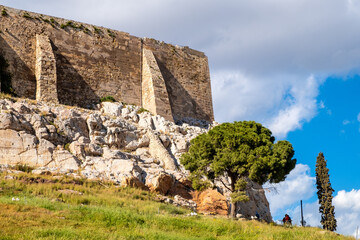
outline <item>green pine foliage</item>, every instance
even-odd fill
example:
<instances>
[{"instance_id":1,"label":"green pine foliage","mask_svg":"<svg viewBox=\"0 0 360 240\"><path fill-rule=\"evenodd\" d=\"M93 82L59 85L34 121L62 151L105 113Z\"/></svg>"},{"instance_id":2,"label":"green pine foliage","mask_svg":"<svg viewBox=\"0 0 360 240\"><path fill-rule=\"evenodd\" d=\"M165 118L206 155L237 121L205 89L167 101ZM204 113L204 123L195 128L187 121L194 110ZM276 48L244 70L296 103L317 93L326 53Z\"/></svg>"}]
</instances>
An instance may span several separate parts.
<instances>
[{"instance_id":1,"label":"green pine foliage","mask_svg":"<svg viewBox=\"0 0 360 240\"><path fill-rule=\"evenodd\" d=\"M332 203L333 194L334 190L331 186L329 175L329 170L327 167L327 163L322 152L320 152L317 158L316 165L316 183L318 191L317 192L319 203L320 204L319 211L321 214L321 223L324 229L331 231L335 231L337 226L337 222L335 218L335 209Z\"/></svg>"},{"instance_id":2,"label":"green pine foliage","mask_svg":"<svg viewBox=\"0 0 360 240\"><path fill-rule=\"evenodd\" d=\"M280 141L274 143L275 139L272 135L271 131L260 124L253 121L240 121L242 122L225 123L215 127L206 134L202 134L191 141L191 146L188 153L183 154L180 160L184 167L191 172L194 188L199 189L204 188L203 185L208 185L216 180L221 180L221 177L230 177L230 186L223 183L225 187L232 192L231 196L235 206L232 210L232 216L236 216L236 202L249 200L246 194L247 186L247 178L260 184L267 182L277 183L284 180L287 174L295 167L296 159L292 159L294 152L292 145L287 141Z\"/></svg>"}]
</instances>

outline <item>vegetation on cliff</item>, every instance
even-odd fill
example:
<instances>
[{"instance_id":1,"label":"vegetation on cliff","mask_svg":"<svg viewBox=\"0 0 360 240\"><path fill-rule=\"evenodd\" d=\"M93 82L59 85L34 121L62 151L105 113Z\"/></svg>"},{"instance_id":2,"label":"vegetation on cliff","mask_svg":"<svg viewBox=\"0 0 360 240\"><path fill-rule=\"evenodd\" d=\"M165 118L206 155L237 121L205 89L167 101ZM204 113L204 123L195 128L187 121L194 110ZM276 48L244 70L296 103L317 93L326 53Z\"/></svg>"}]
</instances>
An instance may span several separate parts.
<instances>
[{"instance_id":1,"label":"vegetation on cliff","mask_svg":"<svg viewBox=\"0 0 360 240\"><path fill-rule=\"evenodd\" d=\"M156 201L156 195L148 192L130 188L120 188L110 183L103 183L62 176L40 175L34 175L27 173L16 174L12 173L1 173L0 178L0 239L316 239L353 239L316 228L307 228L295 227L287 228L273 224L266 224L256 221L234 221L230 219L212 216L189 216L189 210L162 203Z\"/></svg>"},{"instance_id":2,"label":"vegetation on cliff","mask_svg":"<svg viewBox=\"0 0 360 240\"><path fill-rule=\"evenodd\" d=\"M249 200L246 194L247 186L247 178L261 185L268 181L276 183L283 181L288 173L295 167L296 159L292 159L294 152L291 144L287 141L280 141L274 143L275 139L272 135L271 131L260 124L253 121L240 121L242 122L225 123L215 127L207 133L200 135L191 141L191 146L188 153L183 154L181 158L181 162L187 170L190 170L194 183L194 188L200 188L207 185L208 180L213 181L218 180L224 184L224 187L230 191L233 204L232 215L234 218L236 214L236 202ZM230 184L224 183L222 177L230 178ZM206 179L202 178L206 175Z\"/></svg>"}]
</instances>

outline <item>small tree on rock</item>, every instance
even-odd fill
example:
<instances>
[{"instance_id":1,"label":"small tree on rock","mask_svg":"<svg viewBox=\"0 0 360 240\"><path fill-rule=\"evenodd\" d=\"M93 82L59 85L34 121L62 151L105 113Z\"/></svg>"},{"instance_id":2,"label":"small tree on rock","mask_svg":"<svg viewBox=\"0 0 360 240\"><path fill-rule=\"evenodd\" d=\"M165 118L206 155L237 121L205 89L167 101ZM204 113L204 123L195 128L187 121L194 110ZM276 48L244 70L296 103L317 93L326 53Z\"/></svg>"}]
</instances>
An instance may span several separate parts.
<instances>
[{"instance_id":1,"label":"small tree on rock","mask_svg":"<svg viewBox=\"0 0 360 240\"><path fill-rule=\"evenodd\" d=\"M237 202L249 200L246 194L247 186L247 178L262 185L266 182L276 183L284 180L287 174L295 167L296 159L292 159L294 152L292 145L287 141L280 141L274 143L275 139L272 135L271 131L260 124L253 121L240 121L242 122L225 123L215 127L207 133L200 135L191 141L191 146L188 153L183 154L180 160L184 167L191 172L191 178L195 189L201 190L210 186L210 181L214 183L215 180L221 181L225 188L231 192L231 199L233 203L231 210L232 217L236 217ZM222 179L224 177L229 179L230 184L226 184Z\"/></svg>"},{"instance_id":2,"label":"small tree on rock","mask_svg":"<svg viewBox=\"0 0 360 240\"><path fill-rule=\"evenodd\" d=\"M318 191L317 192L319 203L320 204L319 211L321 214L321 223L324 229L332 231L335 231L337 226L337 222L335 218L335 209L332 203L332 195L334 190L331 186L329 175L329 170L327 167L327 163L322 152L320 152L317 158L316 165L316 183Z\"/></svg>"}]
</instances>

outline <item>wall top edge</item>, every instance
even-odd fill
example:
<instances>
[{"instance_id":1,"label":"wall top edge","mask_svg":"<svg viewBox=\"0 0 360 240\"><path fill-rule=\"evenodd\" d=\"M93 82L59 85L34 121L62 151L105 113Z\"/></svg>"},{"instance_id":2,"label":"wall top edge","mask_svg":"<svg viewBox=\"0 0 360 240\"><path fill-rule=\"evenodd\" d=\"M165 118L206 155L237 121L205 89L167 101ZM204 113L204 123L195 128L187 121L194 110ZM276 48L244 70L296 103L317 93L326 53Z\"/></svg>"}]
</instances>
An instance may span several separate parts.
<instances>
[{"instance_id":1,"label":"wall top edge","mask_svg":"<svg viewBox=\"0 0 360 240\"><path fill-rule=\"evenodd\" d=\"M166 43L163 41L157 40L152 38L144 37L143 38L132 35L129 33L122 31L92 24L82 22L70 19L67 19L59 17L43 14L25 10L18 9L10 7L4 5L0 5L0 11L5 8L8 14L11 15L17 15L21 17L22 17L24 13L27 13L33 17L36 18L50 19L52 18L56 21L60 23L65 24L70 21L74 24L80 26L78 25L82 25L87 28L92 28L94 27L99 29L106 34L108 34L108 31L117 33L120 35L125 35L129 37L140 39L143 41L150 42L153 44L157 44L160 45L165 44L186 51L188 54L206 57L205 53L191 48L187 46L181 46L168 43ZM2 17L1 15L0 18Z\"/></svg>"}]
</instances>

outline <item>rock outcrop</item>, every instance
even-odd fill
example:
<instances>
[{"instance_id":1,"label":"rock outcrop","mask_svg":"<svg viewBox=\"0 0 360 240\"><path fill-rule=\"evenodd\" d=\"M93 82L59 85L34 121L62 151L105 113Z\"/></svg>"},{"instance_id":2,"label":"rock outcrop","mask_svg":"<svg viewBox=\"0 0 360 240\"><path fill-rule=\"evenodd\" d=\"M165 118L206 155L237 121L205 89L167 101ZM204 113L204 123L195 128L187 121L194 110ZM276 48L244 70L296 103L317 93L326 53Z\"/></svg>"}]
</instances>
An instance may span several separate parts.
<instances>
[{"instance_id":1,"label":"rock outcrop","mask_svg":"<svg viewBox=\"0 0 360 240\"><path fill-rule=\"evenodd\" d=\"M138 107L119 103L104 102L98 105L96 110L91 110L55 104L46 104L29 100L19 99L0 99L0 165L12 165L21 164L30 166L35 168L34 172L52 172L70 174L91 179L96 179L112 181L122 186L136 187L145 190L149 190L173 197L176 200L166 200L175 204L183 203L193 208L195 203L191 199L197 202L199 212L211 213L227 215L227 195L223 192L225 196L214 190L194 194L190 183L187 179L188 173L183 168L178 160L182 153L188 151L190 144L190 140L203 133L207 133L209 126L206 122L189 119L183 122L176 124L159 116L154 116ZM263 193L250 194L251 201L241 206L240 213L245 216L254 215L256 211L271 222L271 217L268 204ZM255 184L254 188L263 189Z\"/></svg>"},{"instance_id":2,"label":"rock outcrop","mask_svg":"<svg viewBox=\"0 0 360 240\"><path fill-rule=\"evenodd\" d=\"M226 197L219 193L218 191L210 189L202 192L194 192L193 194L194 200L197 204L197 210L201 213L207 214L210 215L227 215L228 213L228 206Z\"/></svg>"}]
</instances>

